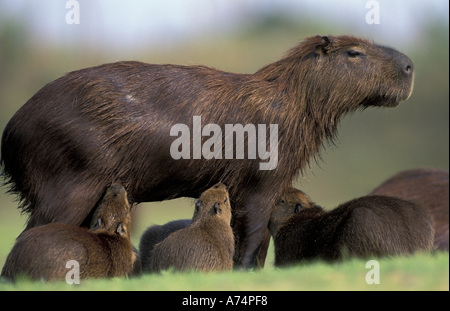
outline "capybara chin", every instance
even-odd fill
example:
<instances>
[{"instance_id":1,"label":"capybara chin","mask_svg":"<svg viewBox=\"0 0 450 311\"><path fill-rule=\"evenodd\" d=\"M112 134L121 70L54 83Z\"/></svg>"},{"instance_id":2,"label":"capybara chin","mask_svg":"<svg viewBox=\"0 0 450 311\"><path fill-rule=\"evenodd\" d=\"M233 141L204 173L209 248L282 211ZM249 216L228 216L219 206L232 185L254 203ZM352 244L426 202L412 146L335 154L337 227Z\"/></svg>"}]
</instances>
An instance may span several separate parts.
<instances>
[{"instance_id":1,"label":"capybara chin","mask_svg":"<svg viewBox=\"0 0 450 311\"><path fill-rule=\"evenodd\" d=\"M276 266L290 265L307 260L319 259L329 261L340 260L348 256L365 258L374 256L378 257L405 254L411 254L418 251L427 251L433 248L434 231L432 219L428 212L421 206L408 201L392 197L374 195L358 198L343 204L332 210L326 211L319 207L300 209L289 206L276 205L272 214L270 222L270 230L274 240ZM278 209L286 210L281 213Z\"/></svg>"},{"instance_id":2,"label":"capybara chin","mask_svg":"<svg viewBox=\"0 0 450 311\"><path fill-rule=\"evenodd\" d=\"M124 276L131 272L136 258L131 246L130 237L131 222L130 207L124 187L117 185L112 185L107 190L92 218L92 223L89 230L63 223L53 223L33 228L24 232L19 236L8 257L2 271L2 276L12 280L22 276L36 280L65 280L73 265L65 266L74 259L79 263L79 279Z\"/></svg>"},{"instance_id":3,"label":"capybara chin","mask_svg":"<svg viewBox=\"0 0 450 311\"><path fill-rule=\"evenodd\" d=\"M376 195L386 195L395 197L420 203L431 215L434 221L435 227L435 236L434 245L436 249L449 251L449 171L434 169L413 169L407 171L401 172L390 178L384 182L370 193Z\"/></svg>"},{"instance_id":4,"label":"capybara chin","mask_svg":"<svg viewBox=\"0 0 450 311\"><path fill-rule=\"evenodd\" d=\"M228 192L224 184L219 183L204 192L196 202L194 216L190 225L184 229L180 229L172 233L161 242L155 245L150 253L150 258L142 258L145 254L141 254L141 262L149 264L142 267L144 271L157 272L171 268L175 271L201 271L205 272L214 271L229 270L233 268L234 243L233 233L230 225L231 217L231 207Z\"/></svg>"},{"instance_id":5,"label":"capybara chin","mask_svg":"<svg viewBox=\"0 0 450 311\"><path fill-rule=\"evenodd\" d=\"M266 230L272 207L297 176L306 168L309 161L315 159L324 142L335 138L340 118L346 113L371 106L393 107L410 96L413 86L413 64L407 56L393 49L351 36L314 36L308 38L292 49L280 60L265 66L253 74L236 74L201 66L155 65L132 61L123 61L74 71L44 86L12 117L3 131L1 155L5 176L13 192L19 195L22 210L30 213L26 229L54 221L77 225L90 223L91 212L109 183L120 179L129 195L130 203L157 201L181 197L196 197L220 180L228 185L233 207L233 229L236 240L235 263L245 267L253 267ZM243 158L234 155L238 146L257 142L233 137L231 146L222 145L212 158L196 157L189 146L189 158L173 159L170 150L175 138L170 131L176 125L185 125L194 133L194 116L201 116L201 124L215 124L223 130L226 125L264 125L269 132L278 124L278 144L274 146L266 134L266 146L276 148L278 156L276 169L260 170L260 163L266 160L243 153ZM226 158L227 148L232 147L233 159ZM195 146L194 135L190 135L190 146Z\"/></svg>"}]
</instances>

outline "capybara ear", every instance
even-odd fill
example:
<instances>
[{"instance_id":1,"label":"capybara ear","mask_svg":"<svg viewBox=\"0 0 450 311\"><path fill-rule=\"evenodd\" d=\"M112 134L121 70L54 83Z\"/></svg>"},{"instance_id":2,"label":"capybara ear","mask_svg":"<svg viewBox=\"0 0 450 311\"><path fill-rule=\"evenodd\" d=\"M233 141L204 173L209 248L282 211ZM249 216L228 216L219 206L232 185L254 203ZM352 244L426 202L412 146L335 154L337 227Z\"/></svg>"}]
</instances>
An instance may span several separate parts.
<instances>
[{"instance_id":1,"label":"capybara ear","mask_svg":"<svg viewBox=\"0 0 450 311\"><path fill-rule=\"evenodd\" d=\"M321 51L324 53L328 53L328 52L331 48L333 42L331 38L327 36L316 36L321 38L319 44L316 45L316 51Z\"/></svg>"},{"instance_id":2,"label":"capybara ear","mask_svg":"<svg viewBox=\"0 0 450 311\"><path fill-rule=\"evenodd\" d=\"M92 230L96 230L100 228L104 225L102 218L99 217L92 228L90 229Z\"/></svg>"},{"instance_id":3,"label":"capybara ear","mask_svg":"<svg viewBox=\"0 0 450 311\"><path fill-rule=\"evenodd\" d=\"M300 212L303 207L304 206L300 203L296 203L294 209L294 213L296 213Z\"/></svg>"},{"instance_id":4,"label":"capybara ear","mask_svg":"<svg viewBox=\"0 0 450 311\"><path fill-rule=\"evenodd\" d=\"M195 205L195 212L197 212L201 206L202 204L202 200L198 199L197 198Z\"/></svg>"},{"instance_id":5,"label":"capybara ear","mask_svg":"<svg viewBox=\"0 0 450 311\"><path fill-rule=\"evenodd\" d=\"M217 201L214 205L213 210L215 214L219 214L219 216L222 212L222 209L221 209L219 201L218 203Z\"/></svg>"},{"instance_id":6,"label":"capybara ear","mask_svg":"<svg viewBox=\"0 0 450 311\"><path fill-rule=\"evenodd\" d=\"M126 228L123 224L124 223L119 223L117 227L116 232L119 236L123 237L127 237Z\"/></svg>"}]
</instances>

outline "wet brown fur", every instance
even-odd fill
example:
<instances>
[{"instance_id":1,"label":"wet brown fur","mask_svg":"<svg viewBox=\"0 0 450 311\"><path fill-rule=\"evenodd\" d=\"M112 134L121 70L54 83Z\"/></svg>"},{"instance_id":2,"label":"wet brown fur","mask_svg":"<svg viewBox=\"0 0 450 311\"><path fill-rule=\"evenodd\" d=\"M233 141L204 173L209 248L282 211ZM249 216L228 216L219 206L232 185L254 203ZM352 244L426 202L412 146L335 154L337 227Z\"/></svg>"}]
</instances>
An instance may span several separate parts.
<instances>
[{"instance_id":1,"label":"wet brown fur","mask_svg":"<svg viewBox=\"0 0 450 311\"><path fill-rule=\"evenodd\" d=\"M101 65L72 72L48 84L35 94L10 120L3 133L1 156L5 176L11 187L11 191L20 195L22 211L30 213L27 229L55 221L78 225L89 223L91 212L109 183L120 180L129 194L130 203L165 200L184 196L196 198L204 191L219 181L228 184L233 207L233 226L236 244L235 262L246 267L253 266L266 229L272 207L298 174L304 170L311 159L315 159L324 141L331 141L335 136L340 117L346 113L371 106L393 107L410 96L413 85L413 66L409 58L393 49L373 44L366 40L350 36L308 37L280 60L262 68L254 74L236 74L201 66L155 65L129 61ZM278 124L278 167L274 170L259 170L260 159L190 159L174 160L170 154L170 146L176 137L169 136L171 127L179 123L192 126L193 116L201 116L203 124L217 124L223 129L225 124Z\"/></svg>"},{"instance_id":2,"label":"wet brown fur","mask_svg":"<svg viewBox=\"0 0 450 311\"><path fill-rule=\"evenodd\" d=\"M278 204L274 209L269 224L275 247L275 266L291 265L306 260L320 259L329 261L340 260L348 256L353 256L365 258L372 256L377 257L402 254L411 254L417 251L427 251L433 248L434 231L432 218L421 206L398 198L383 196L365 196L345 203L330 211L326 211L312 203L303 208L295 210L295 206ZM300 194L300 200L308 200L308 196Z\"/></svg>"},{"instance_id":3,"label":"wet brown fur","mask_svg":"<svg viewBox=\"0 0 450 311\"><path fill-rule=\"evenodd\" d=\"M231 209L229 197L226 188L223 184L217 184L203 193L200 197L196 204L196 210L191 224L186 228L178 230L172 233L160 243L156 244L150 254L150 259L143 258L142 262L149 262L149 267L143 266L143 270L154 272L172 268L176 271L214 271L229 270L233 268L234 243L233 233L230 225L231 217Z\"/></svg>"},{"instance_id":4,"label":"wet brown fur","mask_svg":"<svg viewBox=\"0 0 450 311\"><path fill-rule=\"evenodd\" d=\"M132 249L130 239L131 221L130 208L124 188L118 185L113 185L108 188L93 217L93 221L89 230L68 224L58 223L53 223L33 228L22 233L18 238L6 261L2 271L2 276L12 280L22 276L37 280L65 280L67 274L73 266L66 267L66 263L71 260L76 260L79 264L80 279L125 276L131 272L136 257Z\"/></svg>"},{"instance_id":5,"label":"wet brown fur","mask_svg":"<svg viewBox=\"0 0 450 311\"><path fill-rule=\"evenodd\" d=\"M384 182L374 190L371 194L392 196L420 203L425 208L430 212L435 224L435 239L434 244L436 249L449 251L449 171L434 169L414 169L399 173Z\"/></svg>"}]
</instances>

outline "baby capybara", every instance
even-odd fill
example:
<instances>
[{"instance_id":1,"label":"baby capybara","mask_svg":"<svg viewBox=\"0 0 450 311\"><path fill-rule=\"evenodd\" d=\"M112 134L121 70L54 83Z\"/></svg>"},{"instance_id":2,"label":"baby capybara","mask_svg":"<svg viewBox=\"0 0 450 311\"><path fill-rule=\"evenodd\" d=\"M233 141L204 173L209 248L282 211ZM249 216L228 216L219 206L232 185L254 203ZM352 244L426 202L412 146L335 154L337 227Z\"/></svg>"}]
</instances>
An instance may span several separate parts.
<instances>
[{"instance_id":1,"label":"baby capybara","mask_svg":"<svg viewBox=\"0 0 450 311\"><path fill-rule=\"evenodd\" d=\"M141 262L148 262L148 266L143 266L144 271L156 272L172 268L176 271L214 271L229 270L233 268L234 243L233 233L230 225L231 217L231 207L228 192L224 184L219 183L204 192L196 202L194 216L190 225L184 229L180 229L172 233L161 242L155 245L150 253L150 259L142 258Z\"/></svg>"},{"instance_id":2,"label":"baby capybara","mask_svg":"<svg viewBox=\"0 0 450 311\"><path fill-rule=\"evenodd\" d=\"M420 206L405 200L392 197L374 195L361 197L345 203L330 211L326 211L310 202L306 204L277 204L273 210L269 224L269 229L274 239L275 253L275 266L295 264L304 260L320 259L330 261L339 260L347 256L353 256L365 258L371 256L383 256L405 254L410 254L419 251L431 250L433 246L434 230L431 216ZM308 202L308 198L304 193L298 192L300 202Z\"/></svg>"},{"instance_id":3,"label":"baby capybara","mask_svg":"<svg viewBox=\"0 0 450 311\"><path fill-rule=\"evenodd\" d=\"M414 169L399 173L389 179L373 190L371 194L392 196L420 203L425 208L429 211L434 221L435 227L435 236L434 245L436 249L449 251L449 171L434 169Z\"/></svg>"},{"instance_id":4,"label":"baby capybara","mask_svg":"<svg viewBox=\"0 0 450 311\"><path fill-rule=\"evenodd\" d=\"M156 244L160 243L172 233L181 229L188 227L191 223L191 219L182 219L169 222L163 225L155 225L148 228L142 235L140 240L139 251L139 255L140 261L144 271L148 270L151 256L151 252Z\"/></svg>"},{"instance_id":5,"label":"baby capybara","mask_svg":"<svg viewBox=\"0 0 450 311\"><path fill-rule=\"evenodd\" d=\"M2 276L12 280L22 276L37 280L64 280L69 270L65 264L72 260L76 260L79 264L79 279L124 276L131 272L136 256L132 249L130 240L131 220L130 206L128 202L126 192L121 185L114 184L107 189L93 216L89 230L79 227L62 223L52 223L27 230L20 235L8 256L2 271Z\"/></svg>"},{"instance_id":6,"label":"baby capybara","mask_svg":"<svg viewBox=\"0 0 450 311\"><path fill-rule=\"evenodd\" d=\"M265 66L253 74L236 74L201 66L157 65L131 61L123 61L74 71L44 86L11 118L3 132L1 154L5 176L12 189L22 199L21 208L30 214L26 229L54 221L69 223L77 226L90 223L91 212L107 186L115 180L121 180L129 195L130 203L157 201L181 197L196 197L220 180L228 185L233 207L233 226L236 244L235 262L244 267L254 266L257 254L263 239L272 207L296 177L318 153L324 141L335 139L340 118L346 113L372 106L393 107L410 96L413 86L413 64L407 56L393 49L351 36L315 36L307 38L280 60ZM237 126L223 139L218 139L229 125ZM213 131L215 143L201 145ZM258 139L249 130L258 127ZM259 154L250 156L250 150L257 150ZM239 126L245 127L238 136ZM173 144L183 140L183 145Z\"/></svg>"}]
</instances>

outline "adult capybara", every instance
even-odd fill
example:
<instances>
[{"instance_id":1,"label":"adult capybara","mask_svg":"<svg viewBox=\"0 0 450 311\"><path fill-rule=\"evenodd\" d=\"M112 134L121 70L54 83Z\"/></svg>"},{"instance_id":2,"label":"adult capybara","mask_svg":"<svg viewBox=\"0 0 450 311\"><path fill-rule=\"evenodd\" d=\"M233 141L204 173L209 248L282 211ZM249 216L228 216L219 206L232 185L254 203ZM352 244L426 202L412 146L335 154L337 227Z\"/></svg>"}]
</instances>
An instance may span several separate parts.
<instances>
[{"instance_id":1,"label":"adult capybara","mask_svg":"<svg viewBox=\"0 0 450 311\"><path fill-rule=\"evenodd\" d=\"M176 271L214 271L229 270L233 268L234 243L233 232L230 225L231 217L231 207L228 192L224 184L219 183L204 192L196 202L194 216L190 225L186 228L175 231L162 241L154 246L149 259L141 258L141 262L148 262L148 266L142 265L144 271L156 272L167 269L172 268Z\"/></svg>"},{"instance_id":2,"label":"adult capybara","mask_svg":"<svg viewBox=\"0 0 450 311\"><path fill-rule=\"evenodd\" d=\"M149 269L149 264L151 256L151 252L156 244L160 243L172 233L181 229L188 227L191 223L191 219L181 219L179 220L172 221L162 225L155 225L148 228L142 235L140 240L139 251L139 258L144 271Z\"/></svg>"},{"instance_id":3,"label":"adult capybara","mask_svg":"<svg viewBox=\"0 0 450 311\"><path fill-rule=\"evenodd\" d=\"M115 184L108 188L92 218L92 223L89 230L72 225L61 223L52 223L27 230L19 236L7 259L2 271L2 276L15 281L16 277L25 276L32 279L57 280L65 280L68 273L73 266L67 264L74 260L79 263L79 279L124 276L131 272L136 256L132 249L130 240L131 220L130 206L127 200L126 192L122 186Z\"/></svg>"},{"instance_id":4,"label":"adult capybara","mask_svg":"<svg viewBox=\"0 0 450 311\"><path fill-rule=\"evenodd\" d=\"M399 173L389 179L373 190L371 194L392 196L412 201L418 202L430 212L435 224L435 237L434 244L436 249L449 251L449 171L433 169L414 169Z\"/></svg>"},{"instance_id":5,"label":"adult capybara","mask_svg":"<svg viewBox=\"0 0 450 311\"><path fill-rule=\"evenodd\" d=\"M228 185L233 207L233 228L236 239L235 262L243 267L253 266L267 226L271 208L296 177L318 153L324 141L334 139L341 115L371 106L393 107L410 96L413 86L413 64L407 56L393 49L351 36L314 36L306 39L287 53L286 57L262 68L253 74L236 74L201 66L157 65L128 61L102 65L72 72L44 86L11 118L3 133L1 155L6 179L22 201L22 210L30 213L27 228L55 221L78 225L90 222L90 212L109 183L119 180L125 185L131 203L165 200L184 196L196 198L204 191L219 181Z\"/></svg>"},{"instance_id":6,"label":"adult capybara","mask_svg":"<svg viewBox=\"0 0 450 311\"><path fill-rule=\"evenodd\" d=\"M330 261L339 260L347 256L353 256L365 258L372 256L383 256L413 253L417 251L427 251L433 248L434 231L432 218L423 207L408 201L397 198L385 196L365 196L345 203L330 211L326 211L312 203L299 205L295 204L278 204L274 207L269 224L269 229L274 239L275 253L275 266L295 264L304 260L320 259ZM304 201L309 200L306 195L299 193L300 199Z\"/></svg>"}]
</instances>

